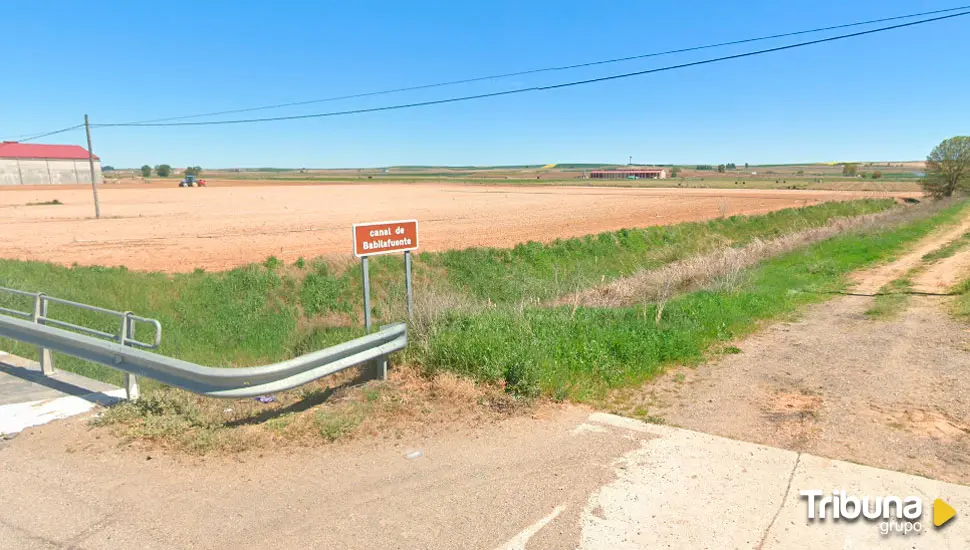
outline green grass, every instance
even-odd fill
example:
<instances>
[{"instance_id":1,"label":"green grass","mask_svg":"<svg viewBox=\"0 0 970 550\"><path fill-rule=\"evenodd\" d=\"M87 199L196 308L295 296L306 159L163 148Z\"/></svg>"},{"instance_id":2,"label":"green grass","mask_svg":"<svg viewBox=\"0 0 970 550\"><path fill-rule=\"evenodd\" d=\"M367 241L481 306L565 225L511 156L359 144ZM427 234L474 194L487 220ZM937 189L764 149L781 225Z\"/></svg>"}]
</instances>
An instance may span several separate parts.
<instances>
[{"instance_id":1,"label":"green grass","mask_svg":"<svg viewBox=\"0 0 970 550\"><path fill-rule=\"evenodd\" d=\"M459 291L478 299L500 304L510 304L528 300L546 300L587 288L645 269L654 268L726 245L741 246L756 238L765 239L807 228L823 225L834 217L857 215L881 211L891 207L891 200L868 200L825 204L804 208L792 208L754 217L736 216L708 221L618 231L569 239L558 239L548 244L528 242L510 249L478 248L419 255L426 265L447 273L449 282Z\"/></svg>"},{"instance_id":2,"label":"green grass","mask_svg":"<svg viewBox=\"0 0 970 550\"><path fill-rule=\"evenodd\" d=\"M895 317L904 311L909 301L910 292L912 288L912 283L908 274L907 276L893 281L883 287L875 297L871 307L864 312L867 317L874 319L890 319Z\"/></svg>"},{"instance_id":3,"label":"green grass","mask_svg":"<svg viewBox=\"0 0 970 550\"><path fill-rule=\"evenodd\" d=\"M610 389L639 383L661 372L665 365L700 361L712 344L734 339L754 331L760 321L789 314L806 304L820 301L845 288L847 273L891 256L903 246L927 234L934 226L954 219L963 208L962 204L948 208L933 216L881 233L850 235L828 240L767 262L752 270L746 282L735 292L702 291L680 296L666 305L662 323L653 323L654 311L637 308L611 309L531 308L520 311L506 306L475 314L452 314L441 323L420 360L430 369L449 369L485 381L504 381L520 392L567 396L579 401L602 399Z\"/></svg>"},{"instance_id":4,"label":"green grass","mask_svg":"<svg viewBox=\"0 0 970 550\"><path fill-rule=\"evenodd\" d=\"M79 267L71 268L36 262L5 261L0 261L0 285L31 291L42 291L52 296L157 318L164 329L160 353L212 366L244 366L281 360L363 334L362 329L345 326L330 327L310 322L300 325L300 285L291 274L259 265L252 265L222 273L199 272L173 275L132 272L123 268ZM117 332L116 321L108 316L52 304L48 313L53 317L109 332ZM55 366L114 383L120 383L122 375L110 368L55 354ZM0 348L32 359L37 354L32 347L0 338ZM32 307L25 300L0 297L0 304L25 311ZM319 308L341 306L327 304L325 296L312 303Z\"/></svg>"},{"instance_id":5,"label":"green grass","mask_svg":"<svg viewBox=\"0 0 970 550\"><path fill-rule=\"evenodd\" d=\"M958 251L970 243L970 232L965 233L957 239L929 253L922 256L922 260L928 262L932 262L951 257Z\"/></svg>"},{"instance_id":6,"label":"green grass","mask_svg":"<svg viewBox=\"0 0 970 550\"><path fill-rule=\"evenodd\" d=\"M540 390L563 393L581 380L601 381L608 386L638 379L666 361L699 356L710 330L695 320L708 306L703 294L669 303L660 329L642 320L643 310L566 310L525 307L521 314L514 311L523 300L547 299L728 244L737 245L825 223L834 217L876 212L891 207L891 201L874 200L827 204L751 217L733 217L698 223L619 231L543 244L530 242L511 249L472 249L441 253L422 253L415 259L416 293L443 287L469 303L492 302L493 308L479 315L447 314L434 331L429 353L409 352L409 359L423 362L429 369L446 368L489 380L504 380L517 392L527 394ZM227 367L255 365L282 360L362 335L361 278L359 262L339 267L319 260L299 261L290 267L271 257L266 262L219 273L195 272L175 275L135 272L122 268L55 266L47 263L0 260L0 284L159 319L165 329L159 353L207 365ZM404 261L395 255L372 258L371 269L375 324L402 319ZM55 366L120 385L121 375L114 369L55 354ZM98 314L51 305L51 316L110 332L117 331L114 320ZM0 348L30 358L37 357L35 348L0 338ZM728 319L745 315L732 301L711 318ZM0 305L28 311L32 305L16 298L0 297ZM145 380L143 388L150 392L154 384Z\"/></svg>"},{"instance_id":7,"label":"green grass","mask_svg":"<svg viewBox=\"0 0 970 550\"><path fill-rule=\"evenodd\" d=\"M970 319L970 277L954 287L950 292L956 296L951 306L953 314L957 317L965 320Z\"/></svg>"}]
</instances>

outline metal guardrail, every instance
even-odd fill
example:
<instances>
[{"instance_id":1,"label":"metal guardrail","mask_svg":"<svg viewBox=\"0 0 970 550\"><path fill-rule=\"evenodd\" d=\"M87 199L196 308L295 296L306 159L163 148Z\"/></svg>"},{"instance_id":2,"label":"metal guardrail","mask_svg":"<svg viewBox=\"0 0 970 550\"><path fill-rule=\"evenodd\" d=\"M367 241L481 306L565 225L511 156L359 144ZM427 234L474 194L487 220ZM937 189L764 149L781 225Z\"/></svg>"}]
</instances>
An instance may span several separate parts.
<instances>
[{"instance_id":1,"label":"metal guardrail","mask_svg":"<svg viewBox=\"0 0 970 550\"><path fill-rule=\"evenodd\" d=\"M288 390L327 375L367 362L377 361L379 378L386 377L387 355L407 347L406 325L401 323L388 326L375 333L292 359L265 366L237 368L221 368L204 366L87 336L10 317L0 316L0 336L39 346L136 375L143 376L202 395L227 398L249 397Z\"/></svg>"},{"instance_id":2,"label":"metal guardrail","mask_svg":"<svg viewBox=\"0 0 970 550\"><path fill-rule=\"evenodd\" d=\"M154 319L137 316L130 312L122 312L49 296L43 293L33 293L4 287L0 287L0 294L5 294L29 298L33 301L33 308L30 312L0 307L0 313L27 319L36 324L53 326L78 332L87 335L114 340L123 345L149 350L158 348L161 342L162 330L160 322ZM53 303L93 312L117 318L119 328L117 333L110 333L52 318L48 314L48 306ZM40 346L38 350L38 358L42 373L46 376L54 374L53 358L50 349ZM139 323L152 325L154 329L154 338L150 344L135 339L136 328ZM125 380L126 391L129 399L136 399L138 395L137 379L132 375L126 373Z\"/></svg>"},{"instance_id":3,"label":"metal guardrail","mask_svg":"<svg viewBox=\"0 0 970 550\"><path fill-rule=\"evenodd\" d=\"M227 398L250 397L287 390L339 371L365 363L376 363L379 378L386 378L388 355L407 346L407 331L404 322L384 327L380 331L334 346L282 362L258 367L230 368L209 367L149 352L160 344L161 326L156 320L135 316L128 312L118 312L36 294L0 287L0 291L36 298L34 314L2 308L0 318L0 336L37 346L49 355L51 350L123 371L130 382L126 382L130 400L138 397L135 376L143 376L202 395ZM60 321L54 323L47 317L43 303L55 302L121 317L120 334L115 335ZM154 345L133 340L133 327L136 322L153 324L157 328ZM100 339L94 336L113 339L117 342ZM68 328L84 333L71 332Z\"/></svg>"}]
</instances>

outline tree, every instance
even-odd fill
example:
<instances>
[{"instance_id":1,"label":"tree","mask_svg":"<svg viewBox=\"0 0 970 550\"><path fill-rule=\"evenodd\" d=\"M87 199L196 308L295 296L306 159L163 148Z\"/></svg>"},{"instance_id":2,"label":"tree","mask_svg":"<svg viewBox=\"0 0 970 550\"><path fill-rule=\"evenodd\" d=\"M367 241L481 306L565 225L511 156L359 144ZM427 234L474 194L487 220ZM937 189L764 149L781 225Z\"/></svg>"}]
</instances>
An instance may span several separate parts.
<instances>
[{"instance_id":1,"label":"tree","mask_svg":"<svg viewBox=\"0 0 970 550\"><path fill-rule=\"evenodd\" d=\"M717 172L720 173L724 173L726 169L726 166L723 164L719 164L717 168Z\"/></svg>"},{"instance_id":2,"label":"tree","mask_svg":"<svg viewBox=\"0 0 970 550\"><path fill-rule=\"evenodd\" d=\"M186 168L184 172L186 176L191 175L197 177L201 175L202 169L200 166L190 166Z\"/></svg>"},{"instance_id":3,"label":"tree","mask_svg":"<svg viewBox=\"0 0 970 550\"><path fill-rule=\"evenodd\" d=\"M872 179L880 179L883 175L881 171L877 170L871 174Z\"/></svg>"},{"instance_id":4,"label":"tree","mask_svg":"<svg viewBox=\"0 0 970 550\"><path fill-rule=\"evenodd\" d=\"M140 170L143 177L150 177L152 173L152 167L148 165L143 165Z\"/></svg>"},{"instance_id":5,"label":"tree","mask_svg":"<svg viewBox=\"0 0 970 550\"><path fill-rule=\"evenodd\" d=\"M670 175L670 177L675 178L679 175L680 171L680 167L672 167Z\"/></svg>"},{"instance_id":6,"label":"tree","mask_svg":"<svg viewBox=\"0 0 970 550\"><path fill-rule=\"evenodd\" d=\"M857 173L858 163L845 163L843 166L842 176L855 177Z\"/></svg>"},{"instance_id":7,"label":"tree","mask_svg":"<svg viewBox=\"0 0 970 550\"><path fill-rule=\"evenodd\" d=\"M111 165L105 165L102 167L102 171L105 172L111 171L115 171L115 167L114 167Z\"/></svg>"},{"instance_id":8,"label":"tree","mask_svg":"<svg viewBox=\"0 0 970 550\"><path fill-rule=\"evenodd\" d=\"M730 163L726 164L726 169L729 170L733 171L737 169L737 167L735 163Z\"/></svg>"},{"instance_id":9,"label":"tree","mask_svg":"<svg viewBox=\"0 0 970 550\"><path fill-rule=\"evenodd\" d=\"M935 147L927 157L926 164L926 174L921 183L925 192L936 198L951 197L956 190L970 188L970 136L958 136L945 140Z\"/></svg>"},{"instance_id":10,"label":"tree","mask_svg":"<svg viewBox=\"0 0 970 550\"><path fill-rule=\"evenodd\" d=\"M744 164L744 168L747 169L749 168L749 164L747 162Z\"/></svg>"},{"instance_id":11,"label":"tree","mask_svg":"<svg viewBox=\"0 0 970 550\"><path fill-rule=\"evenodd\" d=\"M169 177L171 173L171 166L166 164L156 165L155 170L156 174L160 177Z\"/></svg>"}]
</instances>

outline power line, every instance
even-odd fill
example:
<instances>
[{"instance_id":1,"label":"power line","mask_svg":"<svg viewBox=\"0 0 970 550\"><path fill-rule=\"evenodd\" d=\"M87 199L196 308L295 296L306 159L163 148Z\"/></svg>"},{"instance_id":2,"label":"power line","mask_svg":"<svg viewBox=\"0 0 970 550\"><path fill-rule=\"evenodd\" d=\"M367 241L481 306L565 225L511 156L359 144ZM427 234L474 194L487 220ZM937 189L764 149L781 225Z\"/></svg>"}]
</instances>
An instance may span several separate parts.
<instances>
[{"instance_id":1,"label":"power line","mask_svg":"<svg viewBox=\"0 0 970 550\"><path fill-rule=\"evenodd\" d=\"M19 142L25 142L66 132L84 127L84 124L77 125L62 129L44 133L36 135L22 139L16 140Z\"/></svg>"},{"instance_id":2,"label":"power line","mask_svg":"<svg viewBox=\"0 0 970 550\"><path fill-rule=\"evenodd\" d=\"M668 55L787 37L860 26L970 9L970 5L958 7L837 25L718 43L610 59L576 64L527 70L428 84L309 100L264 106L236 109L131 122L135 124L173 121L289 107L383 95L492 80L548 72L569 70Z\"/></svg>"},{"instance_id":3,"label":"power line","mask_svg":"<svg viewBox=\"0 0 970 550\"><path fill-rule=\"evenodd\" d=\"M213 121L117 123L91 125L98 127L145 127L198 126L238 124L341 116L412 108L466 101L539 91L544 91L608 81L696 66L749 57L872 34L954 18L970 14L970 10L964 12L853 33L759 50L680 64L645 70L550 85L514 89L495 92L378 107L298 115L258 118Z\"/></svg>"}]
</instances>

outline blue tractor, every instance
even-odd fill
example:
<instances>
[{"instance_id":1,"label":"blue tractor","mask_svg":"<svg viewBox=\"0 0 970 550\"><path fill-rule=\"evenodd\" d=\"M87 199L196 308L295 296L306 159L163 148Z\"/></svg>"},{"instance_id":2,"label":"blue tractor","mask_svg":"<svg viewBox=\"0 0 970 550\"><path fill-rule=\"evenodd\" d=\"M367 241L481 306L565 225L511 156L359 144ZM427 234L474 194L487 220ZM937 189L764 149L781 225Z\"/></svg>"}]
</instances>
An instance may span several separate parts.
<instances>
[{"instance_id":1,"label":"blue tractor","mask_svg":"<svg viewBox=\"0 0 970 550\"><path fill-rule=\"evenodd\" d=\"M206 182L202 179L198 179L193 175L186 175L183 180L179 183L179 187L202 187L206 186Z\"/></svg>"}]
</instances>

